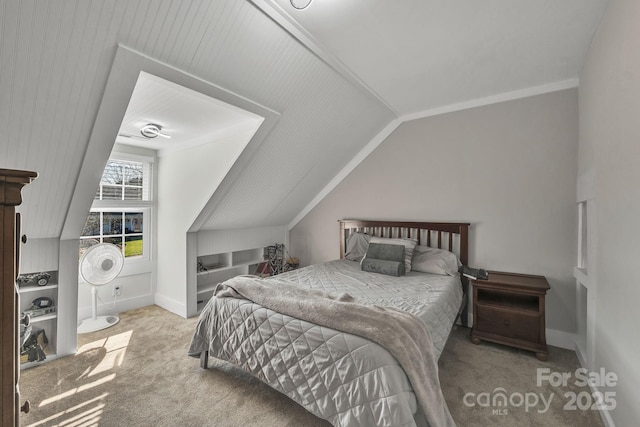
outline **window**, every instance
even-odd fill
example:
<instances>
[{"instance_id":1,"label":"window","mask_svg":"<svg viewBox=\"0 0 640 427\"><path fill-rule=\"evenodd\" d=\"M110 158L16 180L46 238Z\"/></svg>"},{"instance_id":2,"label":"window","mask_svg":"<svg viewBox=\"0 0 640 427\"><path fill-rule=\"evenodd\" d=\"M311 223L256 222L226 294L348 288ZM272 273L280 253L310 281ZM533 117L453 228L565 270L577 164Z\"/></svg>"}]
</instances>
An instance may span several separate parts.
<instances>
[{"instance_id":1,"label":"window","mask_svg":"<svg viewBox=\"0 0 640 427\"><path fill-rule=\"evenodd\" d=\"M145 164L141 162L110 159L105 167L99 188L95 196L95 200L117 200L121 201L132 200L150 200L150 196L146 182L145 175L149 176L151 171L144 171L150 167L145 167Z\"/></svg>"},{"instance_id":2,"label":"window","mask_svg":"<svg viewBox=\"0 0 640 427\"><path fill-rule=\"evenodd\" d=\"M144 256L143 235L144 211L101 211L93 211L89 215L81 236L81 253L94 244L101 242L114 244L123 250L125 258L140 256Z\"/></svg>"},{"instance_id":3,"label":"window","mask_svg":"<svg viewBox=\"0 0 640 427\"><path fill-rule=\"evenodd\" d=\"M125 265L128 260L144 259L148 261L150 252L148 242L152 203L151 198L151 176L152 164L151 160L143 161L127 159L111 158L106 166L90 212L81 234L80 243L80 256L92 245L99 243L112 243L121 249L125 258Z\"/></svg>"}]
</instances>

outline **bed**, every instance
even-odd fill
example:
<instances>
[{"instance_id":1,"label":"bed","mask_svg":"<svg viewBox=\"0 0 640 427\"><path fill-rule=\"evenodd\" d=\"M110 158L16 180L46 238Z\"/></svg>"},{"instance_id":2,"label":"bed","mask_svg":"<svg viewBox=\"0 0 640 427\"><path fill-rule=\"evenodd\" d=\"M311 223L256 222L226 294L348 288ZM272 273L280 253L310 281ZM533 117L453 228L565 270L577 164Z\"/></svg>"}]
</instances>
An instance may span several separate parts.
<instances>
[{"instance_id":1,"label":"bed","mask_svg":"<svg viewBox=\"0 0 640 427\"><path fill-rule=\"evenodd\" d=\"M468 223L451 223L340 220L340 259L306 267L268 278L238 277L221 284L201 312L188 352L190 356L200 358L201 366L207 369L209 356L224 360L251 374L334 426L378 426L455 425L441 393L437 371L437 361L454 323L458 318L466 326L468 282L456 272L434 274L408 268L406 274L399 277L363 270L362 254L366 258L367 244L361 240L398 244L412 241L405 249L406 261L413 260L417 270L432 271L433 257L418 257L424 253L456 254L457 266L468 263Z\"/></svg>"}]
</instances>

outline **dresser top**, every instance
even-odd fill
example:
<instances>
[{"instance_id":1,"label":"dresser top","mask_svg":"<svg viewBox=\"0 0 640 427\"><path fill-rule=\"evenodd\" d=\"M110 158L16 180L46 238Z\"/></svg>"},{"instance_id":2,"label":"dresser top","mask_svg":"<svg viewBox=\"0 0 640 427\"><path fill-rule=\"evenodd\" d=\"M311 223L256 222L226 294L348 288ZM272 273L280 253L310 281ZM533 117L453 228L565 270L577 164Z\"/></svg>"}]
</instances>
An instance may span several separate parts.
<instances>
[{"instance_id":1,"label":"dresser top","mask_svg":"<svg viewBox=\"0 0 640 427\"><path fill-rule=\"evenodd\" d=\"M4 169L0 169L0 206L18 206L22 201L21 190L23 186L28 184L35 179L38 175L36 172L20 170Z\"/></svg>"},{"instance_id":2,"label":"dresser top","mask_svg":"<svg viewBox=\"0 0 640 427\"><path fill-rule=\"evenodd\" d=\"M39 175L35 172L22 170L4 169L0 168L0 178L4 178L2 179L13 182L23 182L28 183Z\"/></svg>"}]
</instances>

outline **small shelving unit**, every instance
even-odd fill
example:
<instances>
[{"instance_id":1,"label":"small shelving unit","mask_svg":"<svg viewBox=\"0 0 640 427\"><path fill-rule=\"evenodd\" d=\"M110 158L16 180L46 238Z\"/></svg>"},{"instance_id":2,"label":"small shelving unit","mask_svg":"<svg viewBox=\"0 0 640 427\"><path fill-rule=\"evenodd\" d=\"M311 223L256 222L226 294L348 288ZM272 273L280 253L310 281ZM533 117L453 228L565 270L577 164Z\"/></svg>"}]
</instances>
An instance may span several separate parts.
<instances>
[{"instance_id":1,"label":"small shelving unit","mask_svg":"<svg viewBox=\"0 0 640 427\"><path fill-rule=\"evenodd\" d=\"M22 314L25 310L29 310L34 300L40 297L46 297L52 299L56 308L55 312L37 316L31 316L30 320L33 330L32 334L40 329L44 330L48 343L44 351L47 357L46 361L56 358L58 323L58 271L48 271L50 277L46 285L40 286L34 283L30 283L19 286L20 302L20 311ZM29 368L43 362L27 362L21 363L21 369Z\"/></svg>"},{"instance_id":2,"label":"small shelving unit","mask_svg":"<svg viewBox=\"0 0 640 427\"><path fill-rule=\"evenodd\" d=\"M238 275L254 274L259 263L263 261L264 257L264 248L262 247L235 251L198 256L197 291L198 311L200 311L206 302L212 297L215 287L222 282Z\"/></svg>"}]
</instances>

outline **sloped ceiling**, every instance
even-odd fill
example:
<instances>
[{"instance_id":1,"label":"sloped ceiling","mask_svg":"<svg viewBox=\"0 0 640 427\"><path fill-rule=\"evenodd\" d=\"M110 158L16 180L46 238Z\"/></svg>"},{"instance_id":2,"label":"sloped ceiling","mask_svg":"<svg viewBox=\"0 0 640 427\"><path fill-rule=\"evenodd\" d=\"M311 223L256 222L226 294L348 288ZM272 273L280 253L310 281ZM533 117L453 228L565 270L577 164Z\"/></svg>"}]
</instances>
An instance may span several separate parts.
<instances>
[{"instance_id":1,"label":"sloped ceiling","mask_svg":"<svg viewBox=\"0 0 640 427\"><path fill-rule=\"evenodd\" d=\"M60 0L53 2L26 0L2 2L0 33L0 167L39 171L41 177L26 189L23 210L25 231L33 237L59 237L65 224L74 190L92 134L118 44L275 111L279 117L257 149L231 172L198 221L198 228L230 228L289 224L324 187L393 120L427 110L510 91L576 78L604 7L604 0L512 0L466 1L408 0L400 3L383 0L314 0L304 11L294 11L287 0L145 1ZM98 143L111 147L118 132Z\"/></svg>"},{"instance_id":2,"label":"sloped ceiling","mask_svg":"<svg viewBox=\"0 0 640 427\"><path fill-rule=\"evenodd\" d=\"M25 232L33 238L60 237L102 99L118 43L128 48L278 112L279 119L254 156L233 193L243 212L254 212L251 216L233 214L216 222L214 227L237 227L287 223L394 115L371 96L349 83L248 1L229 0L205 1L107 1L63 0L45 3L27 0L4 2L0 24L0 127L3 131L0 152L0 167L35 170L41 176L24 191L23 220ZM112 145L118 133L115 129L112 140L102 140L101 144ZM88 211L91 205L75 208Z\"/></svg>"},{"instance_id":3,"label":"sloped ceiling","mask_svg":"<svg viewBox=\"0 0 640 427\"><path fill-rule=\"evenodd\" d=\"M249 129L253 134L263 118L249 114L243 110L201 93L142 71L138 78L116 138L116 143L135 146L149 150L154 150L159 157L176 151L185 150L201 144L207 144ZM144 136L142 129L151 124L158 126L160 131L158 136Z\"/></svg>"},{"instance_id":4,"label":"sloped ceiling","mask_svg":"<svg viewBox=\"0 0 640 427\"><path fill-rule=\"evenodd\" d=\"M346 1L314 0L302 11L292 10L289 0L271 0L263 2L274 6L278 13L294 23L318 46L329 52L401 116L484 97L577 78L589 45L604 9L607 0L490 0L482 1L460 0L404 0L400 2L385 0L352 0Z\"/></svg>"}]
</instances>

